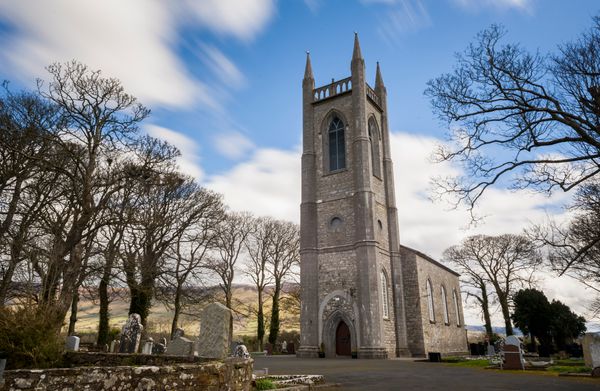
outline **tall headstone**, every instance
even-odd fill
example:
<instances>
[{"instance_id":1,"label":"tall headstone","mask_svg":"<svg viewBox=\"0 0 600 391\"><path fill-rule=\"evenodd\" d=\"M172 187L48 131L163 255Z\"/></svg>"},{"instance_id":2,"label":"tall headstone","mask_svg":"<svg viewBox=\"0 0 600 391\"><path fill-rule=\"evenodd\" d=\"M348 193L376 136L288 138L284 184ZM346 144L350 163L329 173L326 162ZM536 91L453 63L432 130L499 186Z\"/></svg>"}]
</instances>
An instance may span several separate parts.
<instances>
[{"instance_id":1,"label":"tall headstone","mask_svg":"<svg viewBox=\"0 0 600 391\"><path fill-rule=\"evenodd\" d=\"M120 343L119 350L120 353L135 353L138 351L142 332L143 330L143 326L141 323L141 319L140 315L135 313L130 315L128 321L124 326L122 330Z\"/></svg>"},{"instance_id":2,"label":"tall headstone","mask_svg":"<svg viewBox=\"0 0 600 391\"><path fill-rule=\"evenodd\" d=\"M203 357L223 359L229 355L230 347L230 341L229 334L232 312L226 307L219 303L212 303L204 308L201 314L200 319L199 348L199 356Z\"/></svg>"},{"instance_id":3,"label":"tall headstone","mask_svg":"<svg viewBox=\"0 0 600 391\"><path fill-rule=\"evenodd\" d=\"M511 335L507 337L504 343L504 362L503 369L524 369L524 362L523 353L521 348L521 344L520 340L516 337Z\"/></svg>"},{"instance_id":4,"label":"tall headstone","mask_svg":"<svg viewBox=\"0 0 600 391\"><path fill-rule=\"evenodd\" d=\"M585 333L582 344L584 357L585 365L593 369L600 366L600 333Z\"/></svg>"},{"instance_id":5,"label":"tall headstone","mask_svg":"<svg viewBox=\"0 0 600 391\"><path fill-rule=\"evenodd\" d=\"M65 350L70 351L78 351L79 349L80 338L76 336L68 336L66 340L65 346Z\"/></svg>"}]
</instances>

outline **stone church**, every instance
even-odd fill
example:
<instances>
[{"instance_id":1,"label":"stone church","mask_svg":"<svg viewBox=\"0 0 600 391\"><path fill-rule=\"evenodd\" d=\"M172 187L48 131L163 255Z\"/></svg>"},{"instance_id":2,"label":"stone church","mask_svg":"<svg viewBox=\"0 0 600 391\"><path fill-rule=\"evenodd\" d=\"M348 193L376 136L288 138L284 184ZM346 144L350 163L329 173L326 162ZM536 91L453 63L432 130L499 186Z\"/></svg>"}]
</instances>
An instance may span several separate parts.
<instances>
[{"instance_id":1,"label":"stone church","mask_svg":"<svg viewBox=\"0 0 600 391\"><path fill-rule=\"evenodd\" d=\"M334 357L355 355L359 358L389 358L405 356L423 356L433 352L448 354L467 352L467 345L458 274L424 254L400 244L389 135L386 91L378 63L374 88L366 83L365 66L358 39L355 35L350 77L316 88L310 58L308 54L303 82L303 134L301 228L301 278L302 292L300 357Z\"/></svg>"}]
</instances>

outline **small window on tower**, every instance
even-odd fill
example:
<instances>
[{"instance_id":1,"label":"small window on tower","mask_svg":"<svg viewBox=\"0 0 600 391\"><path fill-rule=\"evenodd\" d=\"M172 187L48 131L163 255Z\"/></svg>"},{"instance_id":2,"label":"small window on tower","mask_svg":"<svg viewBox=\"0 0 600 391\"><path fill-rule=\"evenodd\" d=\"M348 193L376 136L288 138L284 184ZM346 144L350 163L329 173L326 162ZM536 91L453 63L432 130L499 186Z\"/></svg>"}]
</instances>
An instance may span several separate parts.
<instances>
[{"instance_id":1,"label":"small window on tower","mask_svg":"<svg viewBox=\"0 0 600 391\"><path fill-rule=\"evenodd\" d=\"M341 228L343 224L343 220L341 218L337 217L333 217L330 221L330 227L334 232L338 232Z\"/></svg>"}]
</instances>

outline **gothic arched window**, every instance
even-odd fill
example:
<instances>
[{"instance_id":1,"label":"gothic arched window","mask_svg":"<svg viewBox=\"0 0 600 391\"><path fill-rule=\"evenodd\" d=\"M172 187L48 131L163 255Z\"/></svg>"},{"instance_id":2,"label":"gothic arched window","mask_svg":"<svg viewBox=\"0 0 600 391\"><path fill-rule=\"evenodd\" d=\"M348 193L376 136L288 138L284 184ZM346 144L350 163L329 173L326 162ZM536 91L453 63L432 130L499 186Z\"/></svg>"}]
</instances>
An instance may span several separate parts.
<instances>
[{"instance_id":1,"label":"gothic arched window","mask_svg":"<svg viewBox=\"0 0 600 391\"><path fill-rule=\"evenodd\" d=\"M434 304L433 297L433 292L431 283L429 279L426 282L427 299L428 305L429 318L430 322L435 322Z\"/></svg>"},{"instance_id":2,"label":"gothic arched window","mask_svg":"<svg viewBox=\"0 0 600 391\"><path fill-rule=\"evenodd\" d=\"M370 142L371 148L372 172L375 177L381 178L380 147L380 142L379 134L376 121L373 117L370 117L368 125L368 134Z\"/></svg>"},{"instance_id":3,"label":"gothic arched window","mask_svg":"<svg viewBox=\"0 0 600 391\"><path fill-rule=\"evenodd\" d=\"M387 277L384 271L382 269L381 274L381 278L382 300L382 306L383 318L388 319L389 317L389 305L388 290L388 286Z\"/></svg>"},{"instance_id":4,"label":"gothic arched window","mask_svg":"<svg viewBox=\"0 0 600 391\"><path fill-rule=\"evenodd\" d=\"M328 130L329 162L329 170L334 171L346 168L345 161L345 148L344 125L342 121L338 117L334 115L329 125Z\"/></svg>"},{"instance_id":5,"label":"gothic arched window","mask_svg":"<svg viewBox=\"0 0 600 391\"><path fill-rule=\"evenodd\" d=\"M457 327L461 325L459 307L458 297L456 291L457 290L453 290L453 299L455 310Z\"/></svg>"},{"instance_id":6,"label":"gothic arched window","mask_svg":"<svg viewBox=\"0 0 600 391\"><path fill-rule=\"evenodd\" d=\"M441 293L442 303L443 309L444 323L448 325L449 323L449 317L447 301L447 297L445 288L442 284L441 289Z\"/></svg>"}]
</instances>

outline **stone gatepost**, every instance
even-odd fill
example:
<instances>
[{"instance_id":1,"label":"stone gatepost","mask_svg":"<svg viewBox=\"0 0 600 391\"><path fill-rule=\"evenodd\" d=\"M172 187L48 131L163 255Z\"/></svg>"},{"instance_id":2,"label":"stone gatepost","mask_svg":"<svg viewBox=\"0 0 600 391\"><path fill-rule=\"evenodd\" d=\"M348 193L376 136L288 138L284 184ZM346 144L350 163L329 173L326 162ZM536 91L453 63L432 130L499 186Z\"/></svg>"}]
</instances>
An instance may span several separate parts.
<instances>
[{"instance_id":1,"label":"stone gatepost","mask_svg":"<svg viewBox=\"0 0 600 391\"><path fill-rule=\"evenodd\" d=\"M230 338L229 334L232 311L225 306L219 303L212 303L204 308L200 317L200 323L199 344L198 353L200 357L215 358L222 359L229 356L230 346Z\"/></svg>"}]
</instances>

